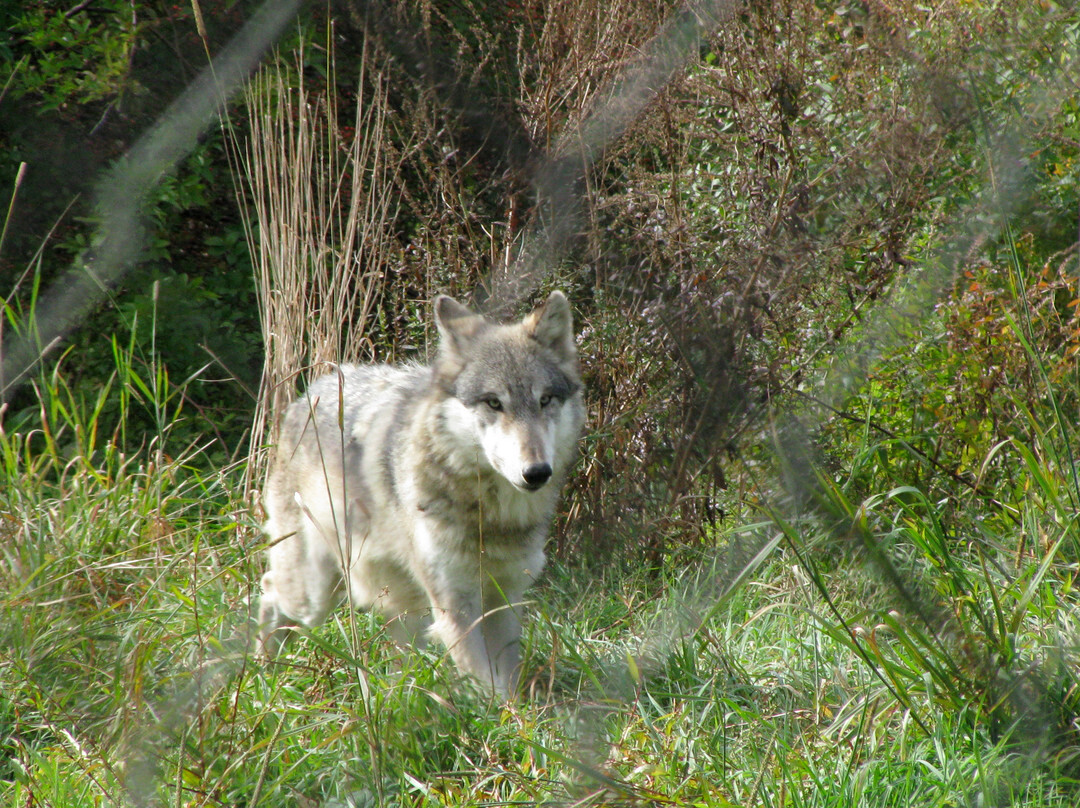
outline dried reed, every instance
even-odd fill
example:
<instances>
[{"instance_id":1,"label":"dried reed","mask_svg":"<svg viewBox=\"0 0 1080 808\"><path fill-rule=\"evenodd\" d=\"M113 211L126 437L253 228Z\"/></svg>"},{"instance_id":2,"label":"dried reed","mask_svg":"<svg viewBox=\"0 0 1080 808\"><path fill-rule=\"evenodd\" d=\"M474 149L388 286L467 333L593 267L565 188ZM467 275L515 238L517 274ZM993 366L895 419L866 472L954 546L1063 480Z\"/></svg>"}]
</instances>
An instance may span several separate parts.
<instances>
[{"instance_id":1,"label":"dried reed","mask_svg":"<svg viewBox=\"0 0 1080 808\"><path fill-rule=\"evenodd\" d=\"M253 427L249 482L259 479L265 462L264 443L275 439L274 418L294 396L298 375L307 380L330 369L337 362L371 358L374 352L367 331L386 285L388 256L395 247L390 226L396 214L396 179L401 163L387 137L387 102L385 81L369 72L367 54L362 62L354 121L344 127L333 93L309 89L303 76L301 52L294 67L277 60L253 79L245 95L250 127L240 160L248 184L243 198L253 259L265 351L264 367ZM333 76L333 54L328 55L328 74Z\"/></svg>"}]
</instances>

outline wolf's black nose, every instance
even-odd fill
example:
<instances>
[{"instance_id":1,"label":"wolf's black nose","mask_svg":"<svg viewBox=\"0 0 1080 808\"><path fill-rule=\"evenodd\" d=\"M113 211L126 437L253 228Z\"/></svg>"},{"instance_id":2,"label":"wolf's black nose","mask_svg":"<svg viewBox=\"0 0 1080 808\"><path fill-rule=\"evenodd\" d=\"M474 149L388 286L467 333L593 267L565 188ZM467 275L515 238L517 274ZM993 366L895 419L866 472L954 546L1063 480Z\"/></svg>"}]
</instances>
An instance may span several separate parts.
<instances>
[{"instance_id":1,"label":"wolf's black nose","mask_svg":"<svg viewBox=\"0 0 1080 808\"><path fill-rule=\"evenodd\" d=\"M531 488L538 488L548 481L552 474L552 469L550 465L546 463L538 463L526 467L522 473L522 477L526 484Z\"/></svg>"}]
</instances>

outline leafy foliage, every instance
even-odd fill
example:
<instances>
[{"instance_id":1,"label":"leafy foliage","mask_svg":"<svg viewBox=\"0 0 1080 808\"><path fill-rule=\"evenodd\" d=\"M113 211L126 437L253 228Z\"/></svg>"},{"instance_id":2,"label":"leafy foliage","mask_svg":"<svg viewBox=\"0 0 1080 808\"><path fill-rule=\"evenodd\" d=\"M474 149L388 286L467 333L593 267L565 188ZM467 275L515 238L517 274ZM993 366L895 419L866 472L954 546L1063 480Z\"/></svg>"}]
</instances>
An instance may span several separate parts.
<instances>
[{"instance_id":1,"label":"leafy foliage","mask_svg":"<svg viewBox=\"0 0 1080 808\"><path fill-rule=\"evenodd\" d=\"M141 37L138 17L130 3L114 0L96 5L92 13L70 13L51 3L36 3L22 9L7 29L19 42L18 49L25 53L20 69L26 72L12 88L15 97L33 95L40 99L42 111L60 110L70 105L85 104L118 97L125 92L140 92L138 85L129 86L131 62Z\"/></svg>"}]
</instances>

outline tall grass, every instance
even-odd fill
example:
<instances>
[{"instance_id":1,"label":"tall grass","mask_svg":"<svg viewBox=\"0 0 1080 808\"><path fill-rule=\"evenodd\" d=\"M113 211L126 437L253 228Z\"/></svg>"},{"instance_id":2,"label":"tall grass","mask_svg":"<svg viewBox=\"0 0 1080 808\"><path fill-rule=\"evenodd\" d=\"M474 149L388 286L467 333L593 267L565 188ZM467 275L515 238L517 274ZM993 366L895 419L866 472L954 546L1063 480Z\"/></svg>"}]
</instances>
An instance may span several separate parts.
<instances>
[{"instance_id":1,"label":"tall grass","mask_svg":"<svg viewBox=\"0 0 1080 808\"><path fill-rule=\"evenodd\" d=\"M93 804L104 797L115 803L138 791L135 761L160 742L160 727L170 725L169 713L190 713L191 706L175 700L213 647L235 635L246 636L245 600L252 573L242 539L238 542L236 502L230 492L236 471L227 467L207 477L194 469L207 446L193 443L170 455L165 449L174 425L179 423L183 387L172 383L158 361L139 357L133 347L114 342L115 371L90 398L68 386L62 361L37 375L33 387L38 404L39 419L5 423L0 431L0 460L4 481L0 498L0 590L4 593L0 665L5 693L1 717L6 796L16 804ZM123 424L141 408L161 426L145 445L128 448Z\"/></svg>"},{"instance_id":2,"label":"tall grass","mask_svg":"<svg viewBox=\"0 0 1080 808\"><path fill-rule=\"evenodd\" d=\"M298 377L306 381L329 370L337 362L371 359L375 354L372 317L388 278L389 253L396 249L391 229L397 206L394 178L400 164L387 129L387 85L379 75L370 73L367 56L362 57L355 108L348 116L337 108L337 93L307 86L304 67L306 52L300 49L295 66L281 56L252 80L245 95L249 125L246 142L236 144L248 187L238 196L245 208L250 204L248 239L255 267L266 360L253 428L253 460L267 439L273 440L273 419L295 395ZM325 65L327 76L336 76L333 63Z\"/></svg>"},{"instance_id":3,"label":"tall grass","mask_svg":"<svg viewBox=\"0 0 1080 808\"><path fill-rule=\"evenodd\" d=\"M3 462L0 654L0 798L5 804L340 805L640 804L857 806L932 804L1071 806L1076 753L1075 511L1069 506L1068 477L1037 443L996 447L1022 458L1018 492L1005 513L972 503L962 511L947 510L901 480L859 502L823 475L816 495L830 502L793 518L735 525L715 537L721 552L674 557L658 572L589 571L556 563L537 592L525 638L528 698L510 707L494 703L435 650L409 656L392 644L370 616L338 614L274 666L248 659L247 620L262 539L242 510L241 468L199 477L181 455L126 454L95 426L100 400L73 400L60 372L39 378L41 429L7 429L0 438ZM153 368L118 345L115 385L128 389L127 407L164 407L176 394L169 381L151 382ZM739 560L735 550L779 543L772 555ZM905 601L881 571L886 564L904 581Z\"/></svg>"},{"instance_id":4,"label":"tall grass","mask_svg":"<svg viewBox=\"0 0 1080 808\"><path fill-rule=\"evenodd\" d=\"M1028 365L1039 389L1031 399L1027 387L1005 392L997 399L995 420L1010 412L1017 421L1002 423L1009 436L996 439L973 464L979 473L965 480L966 492L936 499L904 477L909 469L926 463L928 456L903 440L870 441L871 431L848 433L854 449L842 471L816 463L804 435L778 444L787 499L766 508L824 607L816 616L820 629L861 659L878 680L876 699L899 705L929 735L943 713L962 717L966 726L1000 740L1028 764L1074 781L1080 749L1080 648L1070 616L1076 611L1075 570L1080 554L1080 518L1077 513L1076 420L1064 415L1060 400L1075 401L1075 390L1055 387L1051 367L1062 362L1062 349L1038 345L1031 324L1037 318L1024 280L1041 274L1020 260L1011 227L1005 228L1011 295L999 319L1009 325L1021 349L1013 358ZM828 571L853 564L871 574L872 591L856 603L845 602ZM877 468L871 491L866 494L864 469ZM867 401L866 425L874 421L873 399ZM975 350L968 361L978 362L984 358ZM942 473L947 483L962 479ZM991 478L995 489L980 490Z\"/></svg>"}]
</instances>

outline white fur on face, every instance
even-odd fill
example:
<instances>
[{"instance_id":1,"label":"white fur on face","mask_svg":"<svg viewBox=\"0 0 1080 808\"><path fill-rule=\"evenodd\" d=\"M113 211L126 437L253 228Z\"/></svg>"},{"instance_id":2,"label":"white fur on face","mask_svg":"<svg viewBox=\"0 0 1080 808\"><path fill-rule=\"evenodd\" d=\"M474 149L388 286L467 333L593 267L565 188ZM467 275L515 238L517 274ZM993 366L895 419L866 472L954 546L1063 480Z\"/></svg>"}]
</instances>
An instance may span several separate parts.
<instances>
[{"instance_id":1,"label":"white fur on face","mask_svg":"<svg viewBox=\"0 0 1080 808\"><path fill-rule=\"evenodd\" d=\"M560 406L559 417L554 419L552 439L553 451L559 449L559 455L552 463L553 469L560 469L571 463L577 448L577 442L584 424L584 410L575 406L575 401L571 400Z\"/></svg>"},{"instance_id":2,"label":"white fur on face","mask_svg":"<svg viewBox=\"0 0 1080 808\"><path fill-rule=\"evenodd\" d=\"M554 469L555 463L554 450L557 422L544 416L531 423L515 422L505 415L500 415L493 425L481 428L481 443L488 462L504 477L516 487L527 490L523 475L525 469L534 464L545 463Z\"/></svg>"},{"instance_id":3,"label":"white fur on face","mask_svg":"<svg viewBox=\"0 0 1080 808\"><path fill-rule=\"evenodd\" d=\"M482 460L486 460L485 453L482 449L481 438L481 432L474 411L458 399L449 397L443 404L443 412L447 429L447 436L456 450L455 454L460 453L462 461L471 465L475 462L478 455Z\"/></svg>"},{"instance_id":4,"label":"white fur on face","mask_svg":"<svg viewBox=\"0 0 1080 808\"><path fill-rule=\"evenodd\" d=\"M560 405L553 403L548 406L560 408L560 412L540 415L527 421L514 420L505 412L499 413L489 424L473 409L457 399L449 399L444 406L445 422L455 447L473 462L478 455L483 462L520 490L530 490L525 483L522 472L529 466L544 462L554 469L558 468L561 459L554 456L557 439L572 433L576 439L576 425L566 422Z\"/></svg>"}]
</instances>

